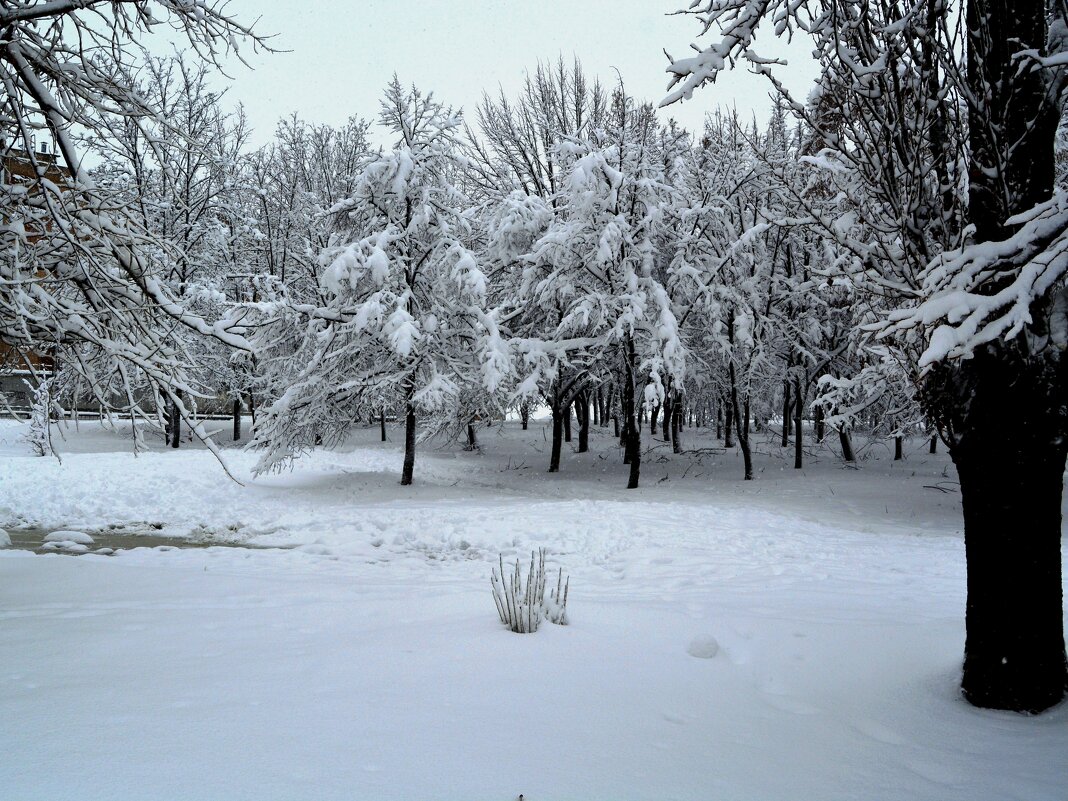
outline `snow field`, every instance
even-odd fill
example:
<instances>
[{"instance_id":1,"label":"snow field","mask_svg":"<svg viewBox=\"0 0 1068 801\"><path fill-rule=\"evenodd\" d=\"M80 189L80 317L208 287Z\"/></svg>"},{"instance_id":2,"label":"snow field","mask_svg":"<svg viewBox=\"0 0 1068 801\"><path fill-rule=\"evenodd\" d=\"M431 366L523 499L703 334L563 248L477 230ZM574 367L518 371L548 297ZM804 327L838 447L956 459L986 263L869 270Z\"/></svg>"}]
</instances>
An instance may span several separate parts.
<instances>
[{"instance_id":1,"label":"snow field","mask_svg":"<svg viewBox=\"0 0 1068 801\"><path fill-rule=\"evenodd\" d=\"M140 521L163 522L162 533L278 546L270 548L139 549L73 558L5 550L0 555L0 778L13 798L464 799L773 799L1063 799L1068 785L1068 710L1032 719L971 709L956 694L963 630L963 546L941 492L924 490L945 467L913 460L906 480L873 463L842 474L828 456L801 481L766 459L757 494L744 494L730 455L700 479L656 481L658 468L680 477L687 455L647 466L647 488L623 492L610 438L594 439L595 453L565 459L563 480L548 477L523 435L483 436L483 455L422 452L412 493L398 486L400 454L359 437L345 453L315 453L292 472L234 485L198 448L133 456L109 433L89 431L70 441L62 465L6 449L0 462L0 524L79 529ZM498 621L489 590L489 568L499 553L526 561L537 546L571 575L568 627L545 624L533 635L512 635ZM826 479L850 498L812 504L803 495ZM873 484L896 506L893 516L873 507ZM244 479L251 456L229 452L228 463ZM536 469L509 469L524 459Z\"/></svg>"}]
</instances>

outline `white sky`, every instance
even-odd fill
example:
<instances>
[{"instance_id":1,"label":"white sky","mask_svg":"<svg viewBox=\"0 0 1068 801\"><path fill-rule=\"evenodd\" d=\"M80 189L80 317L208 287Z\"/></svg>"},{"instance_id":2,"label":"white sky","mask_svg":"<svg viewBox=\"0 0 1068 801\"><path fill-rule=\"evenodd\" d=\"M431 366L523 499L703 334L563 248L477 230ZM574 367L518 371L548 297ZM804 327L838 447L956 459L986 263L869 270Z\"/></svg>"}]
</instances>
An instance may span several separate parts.
<instances>
[{"instance_id":1,"label":"white sky","mask_svg":"<svg viewBox=\"0 0 1068 801\"><path fill-rule=\"evenodd\" d=\"M676 0L426 0L422 3L382 0L231 0L227 8L245 22L256 21L259 34L276 34L270 44L285 53L246 55L254 71L235 63L227 69L234 79L228 94L229 103L243 102L254 130L254 144L268 140L279 118L295 111L309 121L337 124L354 115L376 119L380 94L393 73L448 103L473 113L484 89L495 93L499 85L514 97L526 72L540 61L578 55L588 74L614 84L617 67L630 94L658 103L667 92L665 48L676 57L684 56L700 30L694 18L666 15L688 1ZM764 121L771 106L768 82L741 69L696 93L693 99L664 111L690 129L699 129L705 113L721 103ZM807 44L798 41L789 47L767 36L757 48L761 55L787 57L790 65L777 71L789 88L804 97L815 75Z\"/></svg>"}]
</instances>

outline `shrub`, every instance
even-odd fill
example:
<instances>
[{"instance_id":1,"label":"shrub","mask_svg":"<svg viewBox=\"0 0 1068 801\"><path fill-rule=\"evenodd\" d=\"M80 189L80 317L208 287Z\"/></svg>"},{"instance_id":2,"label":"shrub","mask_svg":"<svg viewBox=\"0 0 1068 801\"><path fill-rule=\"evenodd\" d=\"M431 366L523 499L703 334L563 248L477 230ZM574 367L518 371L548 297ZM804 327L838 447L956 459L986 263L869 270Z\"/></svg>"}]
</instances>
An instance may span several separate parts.
<instances>
[{"instance_id":1,"label":"shrub","mask_svg":"<svg viewBox=\"0 0 1068 801\"><path fill-rule=\"evenodd\" d=\"M564 578L560 567L556 587L546 596L545 549L532 552L529 570L524 579L518 558L507 579L503 563L503 557L499 557L499 568L492 568L491 585L494 599L501 621L512 631L518 633L533 633L537 630L543 618L560 625L567 625L566 605L570 578Z\"/></svg>"}]
</instances>

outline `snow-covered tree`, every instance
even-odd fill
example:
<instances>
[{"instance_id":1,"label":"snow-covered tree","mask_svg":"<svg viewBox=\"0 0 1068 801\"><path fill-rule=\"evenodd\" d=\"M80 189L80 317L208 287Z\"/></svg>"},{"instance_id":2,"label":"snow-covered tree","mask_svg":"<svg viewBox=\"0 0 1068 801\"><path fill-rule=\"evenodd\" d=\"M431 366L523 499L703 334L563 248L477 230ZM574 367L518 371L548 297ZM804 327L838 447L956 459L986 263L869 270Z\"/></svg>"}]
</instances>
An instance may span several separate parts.
<instances>
[{"instance_id":1,"label":"snow-covered tree","mask_svg":"<svg viewBox=\"0 0 1068 801\"><path fill-rule=\"evenodd\" d=\"M352 195L335 206L336 232L319 257L321 305L295 304L295 312L307 321L301 341L288 361L290 368L286 388L265 413L256 433L256 442L265 448L261 469L283 462L316 444L336 445L361 410L379 409L385 401L398 402L406 417L403 485L412 483L415 454L417 412L452 414L464 387L475 385L494 395L510 368L507 345L500 336L493 312L486 309L486 278L467 243L472 235L465 197L454 184L460 169L458 135L461 120L429 95L403 88L395 77L386 92L380 120L397 139L394 149L368 157L358 174ZM266 337L275 337L274 326L268 326Z\"/></svg>"}]
</instances>

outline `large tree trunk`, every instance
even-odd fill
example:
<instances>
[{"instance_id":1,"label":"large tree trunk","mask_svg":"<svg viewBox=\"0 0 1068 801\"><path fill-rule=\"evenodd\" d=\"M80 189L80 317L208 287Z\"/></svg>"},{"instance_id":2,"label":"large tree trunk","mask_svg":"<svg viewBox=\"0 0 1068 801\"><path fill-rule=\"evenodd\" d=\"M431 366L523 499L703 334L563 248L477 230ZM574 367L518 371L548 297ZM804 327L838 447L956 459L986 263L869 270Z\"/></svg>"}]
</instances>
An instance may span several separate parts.
<instances>
[{"instance_id":1,"label":"large tree trunk","mask_svg":"<svg viewBox=\"0 0 1068 801\"><path fill-rule=\"evenodd\" d=\"M825 437L825 413L822 405L817 405L815 408L815 439L818 444L822 444Z\"/></svg>"},{"instance_id":2,"label":"large tree trunk","mask_svg":"<svg viewBox=\"0 0 1068 801\"><path fill-rule=\"evenodd\" d=\"M572 407L571 403L566 403L563 408L564 441L570 443L572 440L571 420L572 416Z\"/></svg>"},{"instance_id":3,"label":"large tree trunk","mask_svg":"<svg viewBox=\"0 0 1068 801\"><path fill-rule=\"evenodd\" d=\"M928 399L950 423L951 452L961 483L968 576L967 623L962 689L967 701L982 707L1037 713L1061 701L1068 686L1068 662L1065 655L1060 543L1063 478L1068 441L1068 365L1062 352L1048 343L1049 294L1033 303L1027 329L1013 341L995 340L970 358L934 372L926 388ZM1016 56L1023 51L1045 52L1047 33L1047 0L970 0L966 12L969 103L969 218L976 243L1005 240L1014 230L1007 220L1051 197L1055 171L1054 148L1061 98L1050 90L1051 71L1024 67ZM979 287L987 295L1001 291L1012 275L1011 270ZM1006 409L1013 413L1012 425L1005 424Z\"/></svg>"},{"instance_id":4,"label":"large tree trunk","mask_svg":"<svg viewBox=\"0 0 1068 801\"><path fill-rule=\"evenodd\" d=\"M1068 388L1063 376L1021 365L1006 358L1003 345L997 345L950 370L952 393L945 401L969 399L950 417L955 437L950 450L961 484L968 577L966 637L962 690L969 702L982 707L1037 713L1061 701L1068 686L1068 663L1065 656L1061 562L1061 507L1066 453L1068 449L1063 407ZM1015 422L1010 427L1004 424L1004 409L1015 410Z\"/></svg>"},{"instance_id":5,"label":"large tree trunk","mask_svg":"<svg viewBox=\"0 0 1068 801\"><path fill-rule=\"evenodd\" d=\"M522 430L524 431L528 430L529 420L529 405L524 402L520 407L521 420Z\"/></svg>"},{"instance_id":6,"label":"large tree trunk","mask_svg":"<svg viewBox=\"0 0 1068 801\"><path fill-rule=\"evenodd\" d=\"M899 435L894 437L895 445L894 460L897 461L903 460L903 437Z\"/></svg>"},{"instance_id":7,"label":"large tree trunk","mask_svg":"<svg viewBox=\"0 0 1068 801\"><path fill-rule=\"evenodd\" d=\"M381 407L379 415L380 431L380 442L387 442L386 421L385 408Z\"/></svg>"},{"instance_id":8,"label":"large tree trunk","mask_svg":"<svg viewBox=\"0 0 1068 801\"><path fill-rule=\"evenodd\" d=\"M658 402L652 406L650 413L650 434L655 435L657 428L657 423L661 406Z\"/></svg>"},{"instance_id":9,"label":"large tree trunk","mask_svg":"<svg viewBox=\"0 0 1068 801\"><path fill-rule=\"evenodd\" d=\"M681 447L680 434L682 425L683 407L680 399L676 399L672 406L671 440L673 453L677 454L681 453Z\"/></svg>"},{"instance_id":10,"label":"large tree trunk","mask_svg":"<svg viewBox=\"0 0 1068 801\"><path fill-rule=\"evenodd\" d=\"M626 362L623 412L626 419L626 450L628 454L628 463L630 467L627 489L635 489L639 487L641 452L641 426L638 424L634 400L634 372L635 356L633 344L628 338L626 345Z\"/></svg>"},{"instance_id":11,"label":"large tree trunk","mask_svg":"<svg viewBox=\"0 0 1068 801\"><path fill-rule=\"evenodd\" d=\"M746 413L743 424L738 425L738 442L743 455L744 475L744 480L752 480L754 476L751 454L749 445L748 418L748 413ZM731 396L731 407L736 421L743 420L737 384L735 367L732 360L729 367ZM748 408L748 396L745 404Z\"/></svg>"}]
</instances>

